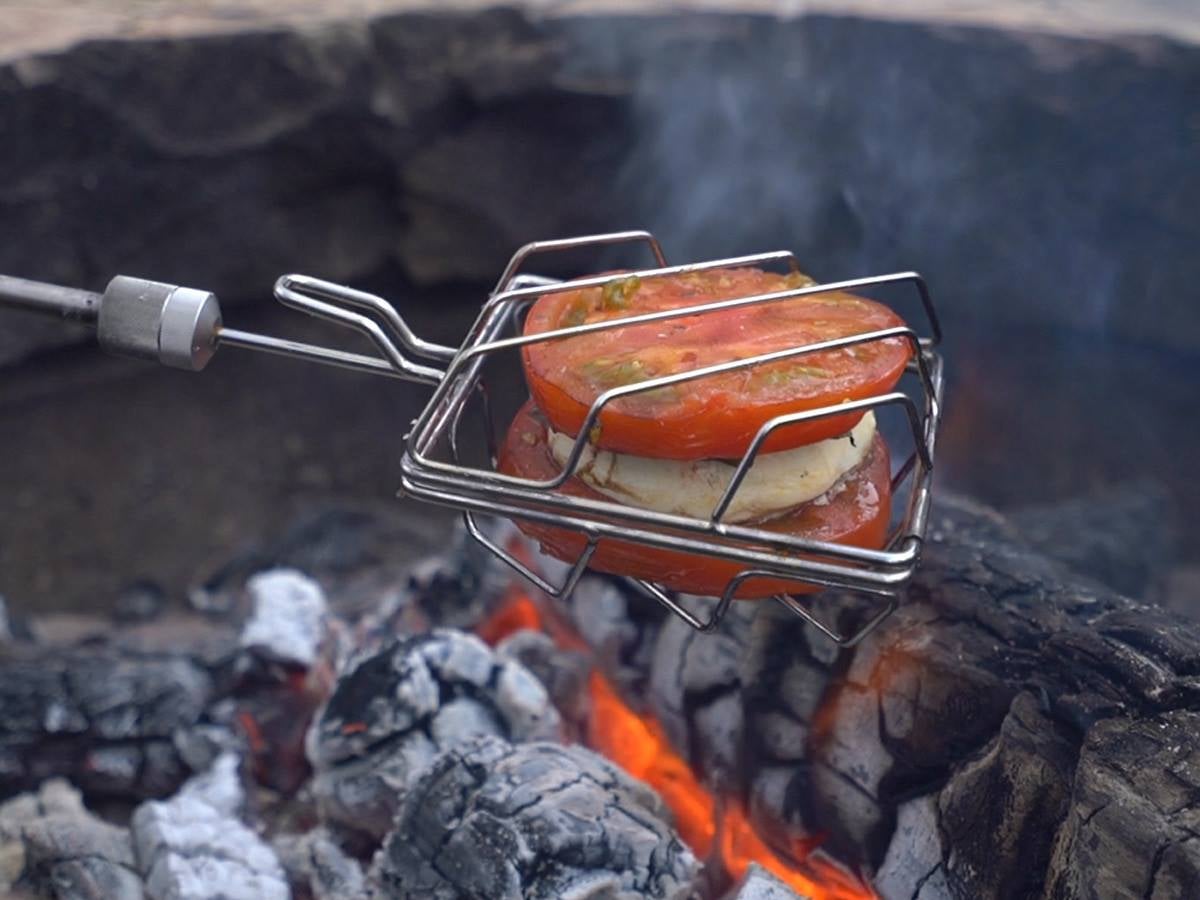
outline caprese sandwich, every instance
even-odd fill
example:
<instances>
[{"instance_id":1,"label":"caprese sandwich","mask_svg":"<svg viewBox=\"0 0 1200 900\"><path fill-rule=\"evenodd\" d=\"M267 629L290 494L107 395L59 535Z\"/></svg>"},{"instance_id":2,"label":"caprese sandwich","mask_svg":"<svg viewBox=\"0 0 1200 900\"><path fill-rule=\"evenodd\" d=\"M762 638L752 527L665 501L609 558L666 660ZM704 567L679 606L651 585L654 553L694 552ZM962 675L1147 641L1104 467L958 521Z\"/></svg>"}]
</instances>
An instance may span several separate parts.
<instances>
[{"instance_id":1,"label":"caprese sandwich","mask_svg":"<svg viewBox=\"0 0 1200 900\"><path fill-rule=\"evenodd\" d=\"M778 415L823 407L888 391L898 382L912 351L903 338L889 338L741 368L621 397L604 406L575 473L559 490L565 493L707 520L731 480L737 464L764 423ZM501 472L544 481L560 473L593 401L608 388L813 343L905 324L887 306L847 292L816 294L633 325L524 346L523 363L531 397L514 418L499 454ZM788 425L771 433L724 515L722 521L823 541L878 549L886 539L890 513L890 459L872 414L855 411ZM799 273L784 275L734 267L643 279L631 275L599 287L544 295L533 304L525 323L525 334L800 287L813 282ZM729 560L604 538L588 564L595 570L647 579L675 591L718 596L743 566ZM573 530L520 520L516 524L554 557L573 563L586 546L585 536ZM748 580L736 595L745 599L799 590L794 581Z\"/></svg>"}]
</instances>

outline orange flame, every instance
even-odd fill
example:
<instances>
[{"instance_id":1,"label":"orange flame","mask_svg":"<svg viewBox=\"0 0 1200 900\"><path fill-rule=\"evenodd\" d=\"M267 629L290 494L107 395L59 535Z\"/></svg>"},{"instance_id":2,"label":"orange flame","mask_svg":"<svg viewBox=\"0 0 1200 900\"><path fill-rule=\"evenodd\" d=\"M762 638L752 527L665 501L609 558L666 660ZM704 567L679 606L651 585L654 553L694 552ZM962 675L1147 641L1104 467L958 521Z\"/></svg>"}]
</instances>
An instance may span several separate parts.
<instances>
[{"instance_id":1,"label":"orange flame","mask_svg":"<svg viewBox=\"0 0 1200 900\"><path fill-rule=\"evenodd\" d=\"M512 596L504 602L486 619L476 629L477 635L488 644L493 646L512 634L523 629L542 630L542 617L536 604L531 597L523 593L515 592Z\"/></svg>"},{"instance_id":2,"label":"orange flame","mask_svg":"<svg viewBox=\"0 0 1200 900\"><path fill-rule=\"evenodd\" d=\"M808 857L815 844L798 839L793 845L791 857L803 861L803 870L784 861L761 838L740 805L731 803L724 810L720 838L721 857L730 876L736 880L743 876L752 862L756 862L798 893L814 900L870 900L877 895L857 879L828 862Z\"/></svg>"},{"instance_id":3,"label":"orange flame","mask_svg":"<svg viewBox=\"0 0 1200 900\"><path fill-rule=\"evenodd\" d=\"M699 783L687 762L672 750L659 724L652 719L639 716L627 707L604 676L594 669L590 678L591 706L587 732L588 745L618 764L634 777L646 782L657 791L674 814L681 837L702 858L709 854L715 834L714 802L710 793Z\"/></svg>"},{"instance_id":4,"label":"orange flame","mask_svg":"<svg viewBox=\"0 0 1200 900\"><path fill-rule=\"evenodd\" d=\"M874 900L876 893L829 861L809 856L819 841L795 840L790 850L790 860L785 860L763 840L738 802L719 802L698 779L688 762L673 749L664 729L653 716L639 714L627 705L602 672L593 668L589 680L590 706L585 738L589 746L656 790L673 814L681 837L701 859L709 859L715 848L726 873L735 881L743 876L754 861L796 891L812 900ZM585 647L577 635L552 618L544 616L533 598L516 590L478 629L479 636L492 645L522 628L544 628L561 647Z\"/></svg>"},{"instance_id":5,"label":"orange flame","mask_svg":"<svg viewBox=\"0 0 1200 900\"><path fill-rule=\"evenodd\" d=\"M871 900L876 894L830 862L808 857L814 844L797 840L791 849L793 859L803 860L803 870L777 855L757 833L739 803L725 803L719 817L713 794L699 782L688 763L672 749L660 724L652 717L638 714L625 704L605 677L594 669L590 677L591 709L587 738L589 745L656 790L673 813L681 836L699 857L707 858L712 850L719 820L721 837L717 843L724 869L735 880L743 877L751 862L756 862L792 888L813 900Z\"/></svg>"}]
</instances>

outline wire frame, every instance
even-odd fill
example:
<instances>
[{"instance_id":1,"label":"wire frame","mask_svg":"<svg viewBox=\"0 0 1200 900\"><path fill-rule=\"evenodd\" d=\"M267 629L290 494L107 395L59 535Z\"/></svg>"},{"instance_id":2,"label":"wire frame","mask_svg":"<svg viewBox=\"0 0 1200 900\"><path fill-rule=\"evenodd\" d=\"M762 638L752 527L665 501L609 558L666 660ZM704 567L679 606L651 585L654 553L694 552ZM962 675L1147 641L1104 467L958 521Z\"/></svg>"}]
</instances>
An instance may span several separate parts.
<instances>
[{"instance_id":1,"label":"wire frame","mask_svg":"<svg viewBox=\"0 0 1200 900\"><path fill-rule=\"evenodd\" d=\"M781 265L798 268L793 253L781 251L669 266L659 243L648 231L629 231L525 245L512 259L458 349L419 340L391 305L379 297L303 276L281 277L275 292L284 304L364 333L383 355L371 357L235 333L222 336L227 342L435 385L433 395L406 435L401 465L401 494L462 510L470 534L540 589L559 597L571 592L604 539L730 560L742 566L708 617L703 620L662 587L639 581L634 586L703 632L716 628L742 584L764 578L846 589L887 598L880 611L855 633L842 634L819 620L791 594L775 599L841 645L859 641L895 608L895 597L915 572L928 519L932 475L943 388L940 327L929 289L917 273L906 272L799 287L524 335L517 332L522 312L544 294L599 287L634 275L644 280L727 267ZM491 357L539 343L557 341L617 328L774 303L830 292L863 290L888 285L907 285L917 293L928 322L928 333L897 327L791 347L603 391L590 407L560 474L539 482L496 471L495 434L484 371ZM587 445L587 436L609 404L640 393L821 352L886 340L904 340L913 347L909 368L921 388L917 400L900 391L776 417L763 424L735 468L730 482L709 516L703 518L663 513L606 500L569 496L557 490L576 474ZM894 491L911 485L903 514L882 551L817 541L726 521L727 512L764 444L775 431L800 422L893 406L903 411L913 449L892 477ZM573 529L585 538L584 549L561 585L553 585L486 536L474 517L482 513ZM596 249L619 244L644 244L655 260L651 268L559 281L521 271L534 256L571 250ZM486 467L464 465L459 451L460 429L477 399L491 463ZM414 355L445 365L445 369L413 360Z\"/></svg>"}]
</instances>

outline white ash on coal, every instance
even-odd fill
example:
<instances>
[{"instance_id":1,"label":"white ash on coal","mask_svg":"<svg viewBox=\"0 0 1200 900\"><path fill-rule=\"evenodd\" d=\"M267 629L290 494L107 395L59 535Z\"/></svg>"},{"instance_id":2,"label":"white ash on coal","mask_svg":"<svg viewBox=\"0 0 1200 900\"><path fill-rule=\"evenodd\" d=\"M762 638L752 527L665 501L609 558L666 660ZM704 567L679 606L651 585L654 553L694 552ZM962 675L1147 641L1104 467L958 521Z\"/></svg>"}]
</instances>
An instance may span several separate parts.
<instances>
[{"instance_id":1,"label":"white ash on coal","mask_svg":"<svg viewBox=\"0 0 1200 900\"><path fill-rule=\"evenodd\" d=\"M560 713L569 734L581 735L586 725L590 698L588 691L588 678L593 666L590 658L582 652L559 647L551 637L544 632L531 629L520 629L495 645L496 655L519 662L540 681L547 691L554 707Z\"/></svg>"},{"instance_id":2,"label":"white ash on coal","mask_svg":"<svg viewBox=\"0 0 1200 900\"><path fill-rule=\"evenodd\" d=\"M385 896L403 900L547 900L562 898L685 900L696 890L700 864L666 822L669 814L658 795L602 758L582 748L545 743L513 745L495 738L482 738L441 754L411 787L397 817L396 826L376 858L371 874Z\"/></svg>"},{"instance_id":3,"label":"white ash on coal","mask_svg":"<svg viewBox=\"0 0 1200 900\"><path fill-rule=\"evenodd\" d=\"M347 855L326 829L319 827L303 835L286 835L276 838L273 845L287 873L288 880L294 897L316 900L359 900L367 897L367 884L362 867L357 860Z\"/></svg>"},{"instance_id":4,"label":"white ash on coal","mask_svg":"<svg viewBox=\"0 0 1200 900\"><path fill-rule=\"evenodd\" d=\"M314 712L332 690L336 669L353 648L346 624L331 611L325 592L317 581L296 570L279 568L258 572L249 578L245 588L252 606L238 638L240 652L234 668L236 676L233 692L237 699L236 720L251 749L257 777L263 785L289 795L304 783L311 771L303 752L303 739Z\"/></svg>"},{"instance_id":5,"label":"white ash on coal","mask_svg":"<svg viewBox=\"0 0 1200 900\"><path fill-rule=\"evenodd\" d=\"M132 828L138 863L146 882L148 895L155 900L188 900L198 897L221 897L230 900L288 900L290 894L285 873L274 851L258 835L241 821L240 814L245 802L236 756L220 756L210 771L191 780L170 800L147 802L133 814Z\"/></svg>"},{"instance_id":6,"label":"white ash on coal","mask_svg":"<svg viewBox=\"0 0 1200 900\"><path fill-rule=\"evenodd\" d=\"M450 629L437 630L396 641L358 660L343 674L307 736L308 755L316 774L314 788L323 814L329 822L379 841L389 830L399 803L412 781L440 751L477 736L490 735L513 741L559 739L560 719L543 685L518 662L498 656L478 638Z\"/></svg>"},{"instance_id":7,"label":"white ash on coal","mask_svg":"<svg viewBox=\"0 0 1200 900\"><path fill-rule=\"evenodd\" d=\"M594 656L601 663L608 678L621 688L622 693L632 698L644 698L648 688L648 674L654 658L659 630L671 617L664 607L619 579L601 575L588 574L582 577L569 597L554 602L554 608L591 649ZM539 552L534 542L524 539L526 552L536 560L536 567L551 583L562 583L566 575L567 565Z\"/></svg>"},{"instance_id":8,"label":"white ash on coal","mask_svg":"<svg viewBox=\"0 0 1200 900\"><path fill-rule=\"evenodd\" d=\"M124 652L116 648L61 648L19 644L10 646L0 658L0 796L35 786L48 777L60 776L75 779L86 791L132 798L158 797L176 788L190 772L175 744L177 737L200 722L217 689L211 674L198 663L181 654Z\"/></svg>"},{"instance_id":9,"label":"white ash on coal","mask_svg":"<svg viewBox=\"0 0 1200 900\"><path fill-rule=\"evenodd\" d=\"M759 604L734 603L715 631L701 635L679 617L668 617L657 634L649 675L649 707L670 738L673 745L713 786L736 785L732 775L739 770L743 723L744 648L750 643L749 632L758 618ZM708 616L716 602L709 598L683 596L680 601L702 617Z\"/></svg>"},{"instance_id":10,"label":"white ash on coal","mask_svg":"<svg viewBox=\"0 0 1200 900\"><path fill-rule=\"evenodd\" d=\"M309 668L317 661L321 646L326 637L326 628L329 612L324 593L317 583L300 572L287 569L276 569L255 574L246 584L252 603L252 613L242 628L239 643L245 649L268 660L298 667Z\"/></svg>"},{"instance_id":11,"label":"white ash on coal","mask_svg":"<svg viewBox=\"0 0 1200 900\"><path fill-rule=\"evenodd\" d=\"M1194 893L1200 874L1189 831L1200 794L1188 748L1195 742L1200 640L1168 616L1125 598L1028 546L1010 520L945 494L932 520L925 559L900 610L859 646L843 650L773 603L737 603L713 634L700 635L615 579L588 575L572 599L554 604L456 546L424 566L371 615L342 630L339 602L301 574L270 572L249 591L259 599L241 635L226 619L193 646L168 618L122 627L84 646L15 640L0 648L0 789L9 795L56 774L69 775L110 814L139 799L166 796L223 750L234 750L256 791L241 793L232 756L167 802L140 806L133 838L111 826L6 830L0 845L0 876L48 895L70 879L80 899L149 888L152 896L184 896L210 868L247 896L379 897L736 897L867 895L830 857L869 877L884 896L1035 896L1086 891L1094 871L1125 895ZM804 599L843 629L874 602L830 593ZM587 753L562 744L585 739L659 786L667 800ZM492 634L496 650L462 631L426 628L439 611L438 591L451 596L446 615ZM353 630L362 644L333 681L343 637ZM288 620L294 595L304 608L303 628ZM704 875L679 835L703 849ZM625 746L677 767L661 769ZM763 862L783 883L746 866ZM256 837L247 806L270 839Z\"/></svg>"},{"instance_id":12,"label":"white ash on coal","mask_svg":"<svg viewBox=\"0 0 1200 900\"><path fill-rule=\"evenodd\" d=\"M0 805L0 895L7 897L54 897L58 900L143 900L143 884L137 870L129 831L101 820L85 810L80 793L62 780L52 779L42 783L36 793L22 794Z\"/></svg>"}]
</instances>

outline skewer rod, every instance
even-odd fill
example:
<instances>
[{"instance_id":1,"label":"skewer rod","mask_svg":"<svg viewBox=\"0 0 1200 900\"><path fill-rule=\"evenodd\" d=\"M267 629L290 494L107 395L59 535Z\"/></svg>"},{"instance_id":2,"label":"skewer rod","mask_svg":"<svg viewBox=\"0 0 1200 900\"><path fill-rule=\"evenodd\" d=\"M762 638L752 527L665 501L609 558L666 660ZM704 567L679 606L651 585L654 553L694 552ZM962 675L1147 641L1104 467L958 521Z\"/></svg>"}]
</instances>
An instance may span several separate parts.
<instances>
[{"instance_id":1,"label":"skewer rod","mask_svg":"<svg viewBox=\"0 0 1200 900\"><path fill-rule=\"evenodd\" d=\"M64 320L89 324L95 324L98 318L101 296L93 292L4 275L0 275L0 306L7 306Z\"/></svg>"}]
</instances>

